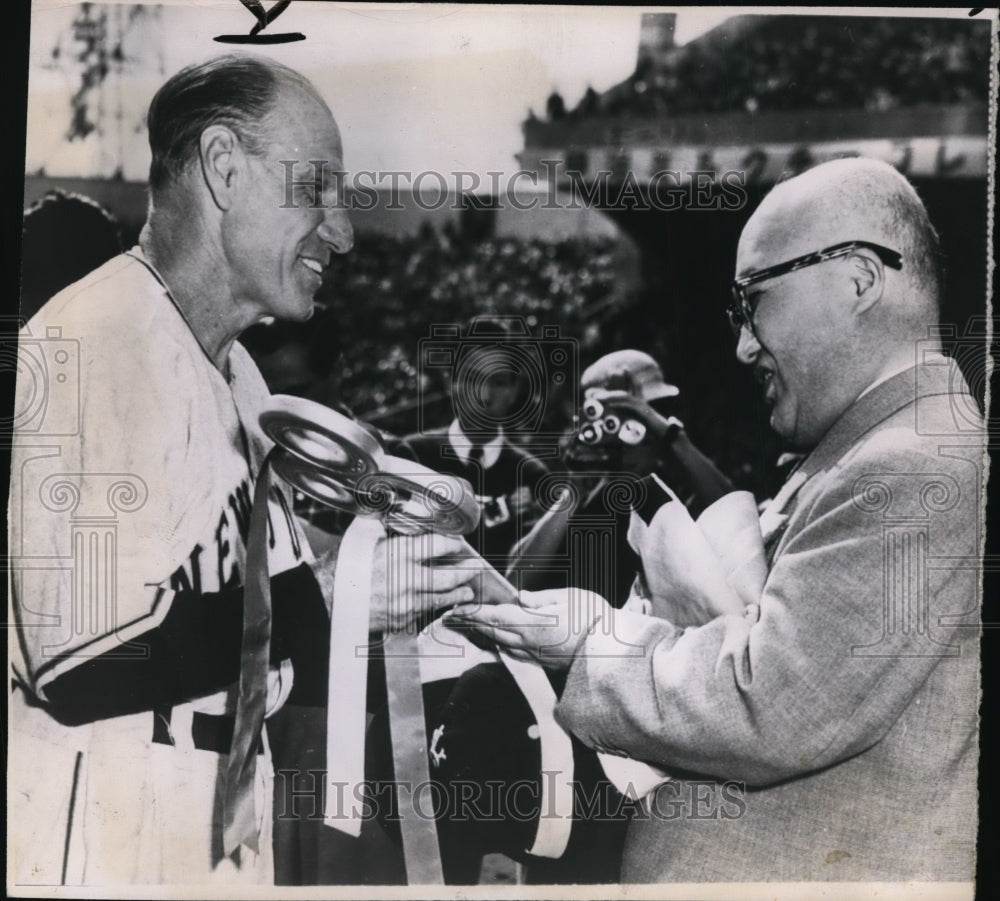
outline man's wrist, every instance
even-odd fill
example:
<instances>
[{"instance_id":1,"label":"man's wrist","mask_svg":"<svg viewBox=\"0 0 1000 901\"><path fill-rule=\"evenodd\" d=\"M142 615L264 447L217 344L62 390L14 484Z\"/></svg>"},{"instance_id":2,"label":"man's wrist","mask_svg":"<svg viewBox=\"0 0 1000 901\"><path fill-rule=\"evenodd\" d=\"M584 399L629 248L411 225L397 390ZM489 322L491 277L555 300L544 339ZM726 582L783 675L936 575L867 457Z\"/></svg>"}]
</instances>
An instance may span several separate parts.
<instances>
[{"instance_id":1,"label":"man's wrist","mask_svg":"<svg viewBox=\"0 0 1000 901\"><path fill-rule=\"evenodd\" d=\"M601 598L601 604L596 611L588 628L581 632L573 650L573 658L585 652L588 644L594 636L613 632L613 618L616 611L607 601Z\"/></svg>"},{"instance_id":2,"label":"man's wrist","mask_svg":"<svg viewBox=\"0 0 1000 901\"><path fill-rule=\"evenodd\" d=\"M670 631L664 638L672 645L685 630L666 620L630 609L615 609L608 605L607 609L593 624L577 648L576 657L601 658L621 658L642 655L646 635L653 621L659 630L665 627Z\"/></svg>"},{"instance_id":3,"label":"man's wrist","mask_svg":"<svg viewBox=\"0 0 1000 901\"><path fill-rule=\"evenodd\" d=\"M666 447L671 447L676 440L685 432L684 424L676 416L670 416L663 421L661 439L662 444Z\"/></svg>"}]
</instances>

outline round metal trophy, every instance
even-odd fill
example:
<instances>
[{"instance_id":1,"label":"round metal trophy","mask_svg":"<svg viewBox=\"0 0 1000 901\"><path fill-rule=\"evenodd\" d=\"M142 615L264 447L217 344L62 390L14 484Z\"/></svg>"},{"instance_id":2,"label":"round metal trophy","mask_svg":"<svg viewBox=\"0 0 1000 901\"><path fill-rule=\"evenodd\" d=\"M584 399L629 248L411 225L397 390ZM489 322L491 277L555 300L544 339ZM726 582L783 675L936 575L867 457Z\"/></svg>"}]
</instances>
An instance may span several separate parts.
<instances>
[{"instance_id":1,"label":"round metal trophy","mask_svg":"<svg viewBox=\"0 0 1000 901\"><path fill-rule=\"evenodd\" d=\"M328 702L326 824L359 837L362 819L335 807L345 785L352 793L364 780L365 707L372 570L377 544L389 532L412 536L434 532L457 536L468 534L479 524L480 507L467 480L443 475L414 462L386 454L380 439L360 424L318 403L276 394L260 417L261 428L276 443L270 460L274 472L299 491L319 502L355 515L343 536L337 556L331 623ZM384 660L395 779L413 785L429 784L427 741L416 634L408 630L384 635ZM413 806L414 796L401 793L399 812L405 862L409 884L444 884L435 819L422 816ZM489 567L470 551L470 566Z\"/></svg>"},{"instance_id":2,"label":"round metal trophy","mask_svg":"<svg viewBox=\"0 0 1000 901\"><path fill-rule=\"evenodd\" d=\"M271 462L276 473L295 488L315 500L351 514L381 519L388 531L408 535L432 532L456 536L467 534L477 527L481 510L470 485L465 479L440 474L415 462L386 454L380 440L360 424L322 405L300 398L275 394L268 409L260 417L261 427L280 449Z\"/></svg>"}]
</instances>

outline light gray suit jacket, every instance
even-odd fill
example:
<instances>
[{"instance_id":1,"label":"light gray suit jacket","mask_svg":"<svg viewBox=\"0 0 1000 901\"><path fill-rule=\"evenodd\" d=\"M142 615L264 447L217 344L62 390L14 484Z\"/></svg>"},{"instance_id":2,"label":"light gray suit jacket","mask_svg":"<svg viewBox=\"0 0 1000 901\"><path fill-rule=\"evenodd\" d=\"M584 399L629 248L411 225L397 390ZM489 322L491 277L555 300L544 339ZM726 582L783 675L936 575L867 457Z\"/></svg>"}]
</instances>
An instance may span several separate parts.
<instances>
[{"instance_id":1,"label":"light gray suit jacket","mask_svg":"<svg viewBox=\"0 0 1000 901\"><path fill-rule=\"evenodd\" d=\"M561 722L590 746L659 764L678 777L659 789L628 830L622 879L629 882L815 880L969 880L974 877L982 505L984 477L982 425L964 379L950 361L938 356L873 388L848 410L801 465L807 479L792 500L783 534L777 537L762 598L741 616L722 616L703 626L681 630L662 619L616 610L612 635L596 629L574 660L556 713Z\"/></svg>"}]
</instances>

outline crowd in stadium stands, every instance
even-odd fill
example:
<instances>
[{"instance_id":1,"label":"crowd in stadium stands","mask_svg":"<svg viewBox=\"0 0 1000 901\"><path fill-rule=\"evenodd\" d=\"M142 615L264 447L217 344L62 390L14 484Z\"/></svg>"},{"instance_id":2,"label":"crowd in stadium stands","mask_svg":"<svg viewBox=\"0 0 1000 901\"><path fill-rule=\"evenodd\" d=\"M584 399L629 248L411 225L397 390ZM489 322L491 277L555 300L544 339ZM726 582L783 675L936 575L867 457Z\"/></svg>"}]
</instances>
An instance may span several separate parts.
<instances>
[{"instance_id":1,"label":"crowd in stadium stands","mask_svg":"<svg viewBox=\"0 0 1000 901\"><path fill-rule=\"evenodd\" d=\"M677 48L660 61L645 58L627 81L601 96L590 89L574 109L567 111L561 97L553 95L546 109L548 120L612 116L656 116L736 110L789 110L839 108L857 108L879 111L921 103L952 103L988 99L989 48L988 23L956 19L853 18L855 17L777 17L762 21L743 35L729 40L697 40Z\"/></svg>"},{"instance_id":2,"label":"crowd in stadium stands","mask_svg":"<svg viewBox=\"0 0 1000 901\"><path fill-rule=\"evenodd\" d=\"M279 323L254 328L244 338L268 377L268 356L295 344L303 347L313 383L308 395L321 402L339 401L359 415L375 414L379 425L409 431L415 426L417 400L429 407L439 403L443 417L448 406L445 394L450 373L443 367L421 365L419 339L431 336L431 326L466 323L473 315L490 314L521 317L536 335L541 324L559 324L562 336L582 340L587 324L580 312L608 296L613 278L613 242L607 239L578 239L552 243L535 239L489 238L471 243L452 228L439 232L428 228L416 235L400 237L359 233L353 253L333 259L323 288L317 297L320 308L306 325Z\"/></svg>"},{"instance_id":3,"label":"crowd in stadium stands","mask_svg":"<svg viewBox=\"0 0 1000 901\"><path fill-rule=\"evenodd\" d=\"M273 392L304 396L335 408L344 408L397 436L444 425L452 418L448 390L452 371L446 366L421 364L421 339L431 337L432 326L463 326L476 315L520 316L533 341L545 326L558 326L558 340L574 342L579 372L603 354L623 346L644 346L665 361L664 348L650 345L648 311L628 285L636 278L620 271L625 250L613 238L579 237L563 241L470 235L469 223L437 231L428 225L416 235L396 237L375 233L359 233L353 253L332 258L314 316L307 323L275 322L254 327L242 336ZM117 221L90 199L53 191L25 217L22 316L26 321L48 297L121 250ZM757 433L724 427L733 414L725 390L715 390L718 359L699 353L684 363L690 381L701 386L696 403L687 407L684 416L689 430L734 480L746 487L759 486ZM539 428L549 437L568 427L576 410L572 386L548 383L541 401L545 416ZM93 230L97 221L112 236L103 245L94 240L76 247L72 224ZM47 213L59 210L61 227ZM75 263L77 250L87 258Z\"/></svg>"},{"instance_id":4,"label":"crowd in stadium stands","mask_svg":"<svg viewBox=\"0 0 1000 901\"><path fill-rule=\"evenodd\" d=\"M649 314L641 305L622 310L616 302L612 320L594 313L615 289L615 240L579 237L557 242L510 237L488 237L472 242L453 229L435 231L429 227L417 235L397 237L371 233L359 233L353 252L332 260L314 317L305 324L281 322L253 327L243 337L274 392L302 395L336 408L340 406L396 436L448 424L452 415L447 391L452 371L446 366L422 364L420 339L431 335L432 325L464 325L475 315L521 316L534 337L543 326L558 325L560 338L577 342L579 371L603 354L625 345L616 330L622 318L638 318L629 340L644 332L643 318ZM691 435L739 486L763 491L761 434L749 425L754 410L745 411L748 425L734 428L732 399L718 380L718 359L699 353L683 364L688 383L699 386L697 397L685 397L683 419ZM573 390L547 383L542 430L551 435L569 427L575 412ZM664 360L668 381L672 375L669 361Z\"/></svg>"}]
</instances>

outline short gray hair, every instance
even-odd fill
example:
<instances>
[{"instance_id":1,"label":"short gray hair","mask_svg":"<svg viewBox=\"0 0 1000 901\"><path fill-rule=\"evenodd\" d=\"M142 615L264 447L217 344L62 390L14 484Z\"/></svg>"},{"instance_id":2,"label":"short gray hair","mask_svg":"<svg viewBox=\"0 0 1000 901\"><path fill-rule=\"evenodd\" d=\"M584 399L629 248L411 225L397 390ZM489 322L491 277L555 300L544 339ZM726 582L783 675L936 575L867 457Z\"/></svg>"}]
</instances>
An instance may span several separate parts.
<instances>
[{"instance_id":1,"label":"short gray hair","mask_svg":"<svg viewBox=\"0 0 1000 901\"><path fill-rule=\"evenodd\" d=\"M318 98L315 89L302 75L281 64L264 58L241 54L229 54L186 67L169 79L154 96L147 115L149 142L152 155L149 178L150 189L155 192L169 185L197 158L201 134L209 125L219 124L230 127L248 153L259 154L266 136L262 126L263 120L273 111L280 86L290 84L302 88Z\"/></svg>"}]
</instances>

